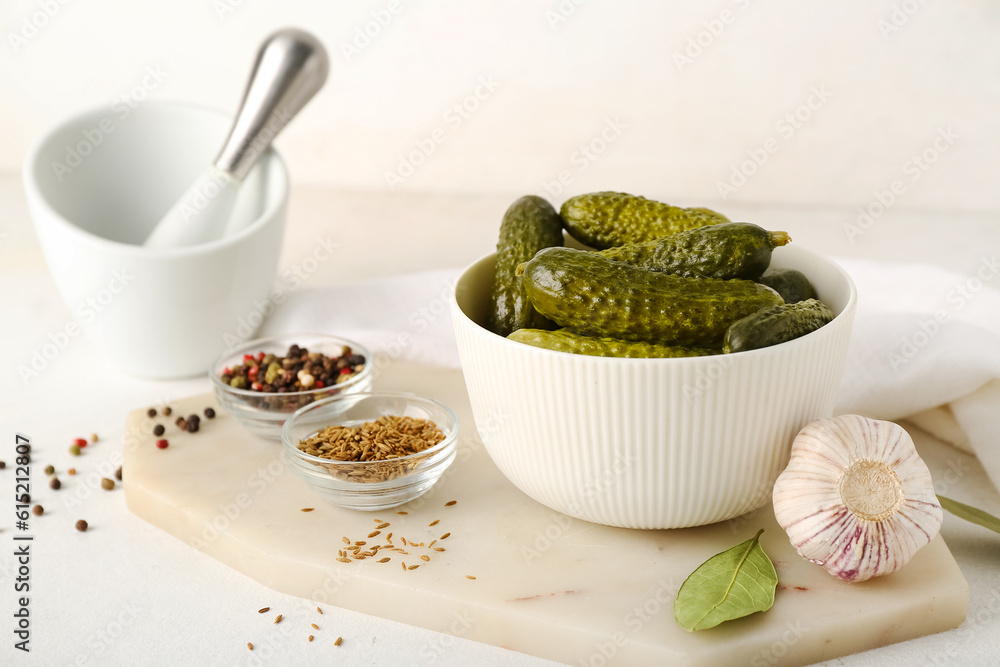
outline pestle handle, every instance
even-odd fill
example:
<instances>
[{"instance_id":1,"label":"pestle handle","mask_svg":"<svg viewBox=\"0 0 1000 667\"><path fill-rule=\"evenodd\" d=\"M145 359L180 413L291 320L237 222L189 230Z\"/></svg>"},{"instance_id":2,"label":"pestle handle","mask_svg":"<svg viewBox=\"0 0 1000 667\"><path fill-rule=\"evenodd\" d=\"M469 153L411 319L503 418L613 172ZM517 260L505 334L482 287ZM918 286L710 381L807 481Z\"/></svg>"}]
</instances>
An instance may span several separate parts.
<instances>
[{"instance_id":1,"label":"pestle handle","mask_svg":"<svg viewBox=\"0 0 1000 667\"><path fill-rule=\"evenodd\" d=\"M231 175L239 181L245 177L258 158L270 145L273 139L319 90L325 82L329 71L329 59L320 41L305 31L293 28L284 28L270 35L259 49L238 111L229 135L214 164L217 169Z\"/></svg>"}]
</instances>

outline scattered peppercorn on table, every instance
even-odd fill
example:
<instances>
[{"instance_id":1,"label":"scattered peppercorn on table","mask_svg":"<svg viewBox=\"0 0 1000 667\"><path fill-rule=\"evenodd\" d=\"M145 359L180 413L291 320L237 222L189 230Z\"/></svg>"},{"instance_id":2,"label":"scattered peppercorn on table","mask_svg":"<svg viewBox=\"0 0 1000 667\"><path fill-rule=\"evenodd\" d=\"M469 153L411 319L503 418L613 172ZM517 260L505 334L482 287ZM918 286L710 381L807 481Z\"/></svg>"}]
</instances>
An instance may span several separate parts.
<instances>
[{"instance_id":1,"label":"scattered peppercorn on table","mask_svg":"<svg viewBox=\"0 0 1000 667\"><path fill-rule=\"evenodd\" d=\"M200 433L174 435L169 451L153 448L152 422L141 408L129 414L125 447L126 497L129 510L196 549L274 589L320 603L355 610L574 665L685 665L766 664L803 665L957 627L964 621L969 587L940 536L898 572L860 586L843 583L796 555L768 507L746 517L701 528L667 531L644 531L610 528L572 519L537 504L510 484L490 461L476 433L461 371L396 361L379 376L379 388L420 391L451 405L462 423L457 461L426 495L402 506L374 513L345 510L327 503L287 470L280 444L250 435L222 412ZM674 622L671 607L682 580L704 559L757 532L766 529L761 539L776 566L781 584L771 611L699 633L687 633ZM172 403L184 413L205 409L214 399L207 394Z\"/></svg>"}]
</instances>

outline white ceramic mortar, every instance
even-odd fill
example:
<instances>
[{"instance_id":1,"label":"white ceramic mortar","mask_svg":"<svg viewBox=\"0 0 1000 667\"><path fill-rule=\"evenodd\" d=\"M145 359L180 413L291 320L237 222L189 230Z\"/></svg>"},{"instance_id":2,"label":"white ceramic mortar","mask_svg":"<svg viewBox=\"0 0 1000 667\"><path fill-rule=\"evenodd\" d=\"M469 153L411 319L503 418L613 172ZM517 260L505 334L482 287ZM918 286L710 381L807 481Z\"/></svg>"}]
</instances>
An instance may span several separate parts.
<instances>
[{"instance_id":1,"label":"white ceramic mortar","mask_svg":"<svg viewBox=\"0 0 1000 667\"><path fill-rule=\"evenodd\" d=\"M151 249L137 245L211 160L225 138L231 121L225 114L190 105L149 100L130 110L125 105L88 110L60 123L35 142L24 162L23 175L29 208L44 253L56 285L79 326L116 365L128 373L155 378L175 378L203 373L223 350L252 335L270 309L267 302L280 256L288 194L288 178L284 163L274 150L263 156L241 191L237 215L250 214L257 218L239 232L210 243L182 248Z\"/></svg>"}]
</instances>

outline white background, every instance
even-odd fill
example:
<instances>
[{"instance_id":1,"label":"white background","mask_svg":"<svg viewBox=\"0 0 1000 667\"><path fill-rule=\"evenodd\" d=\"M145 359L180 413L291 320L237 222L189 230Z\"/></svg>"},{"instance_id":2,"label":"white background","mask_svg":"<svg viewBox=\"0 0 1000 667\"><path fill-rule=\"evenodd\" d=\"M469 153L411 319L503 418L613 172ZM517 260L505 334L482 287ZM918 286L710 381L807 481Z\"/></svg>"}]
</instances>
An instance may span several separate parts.
<instances>
[{"instance_id":1,"label":"white background","mask_svg":"<svg viewBox=\"0 0 1000 667\"><path fill-rule=\"evenodd\" d=\"M982 0L952 2L896 1L792 2L728 0L705 2L542 0L475 2L417 0L380 1L320 2L301 0L175 0L157 3L109 0L8 0L0 10L4 41L0 53L0 169L16 169L32 137L61 117L86 106L112 103L140 86L149 67L165 73L149 94L235 110L256 45L274 28L292 24L310 29L326 43L334 64L328 86L278 142L296 180L375 190L386 189L386 176L437 127L446 129L446 138L399 189L457 192L540 192L564 170L572 175L571 191L618 188L685 203L722 206L718 184L770 138L778 147L729 201L857 207L904 175L905 162L932 146L939 129L950 127L958 139L901 197L900 205L966 213L998 210L996 177L1000 169L1000 42L1000 5ZM475 91L482 76L499 83L460 124L448 123L445 114ZM593 162L576 153L599 135L608 120L618 119L625 127ZM799 109L817 88L830 94L816 109ZM798 109L801 123L780 125Z\"/></svg>"}]
</instances>

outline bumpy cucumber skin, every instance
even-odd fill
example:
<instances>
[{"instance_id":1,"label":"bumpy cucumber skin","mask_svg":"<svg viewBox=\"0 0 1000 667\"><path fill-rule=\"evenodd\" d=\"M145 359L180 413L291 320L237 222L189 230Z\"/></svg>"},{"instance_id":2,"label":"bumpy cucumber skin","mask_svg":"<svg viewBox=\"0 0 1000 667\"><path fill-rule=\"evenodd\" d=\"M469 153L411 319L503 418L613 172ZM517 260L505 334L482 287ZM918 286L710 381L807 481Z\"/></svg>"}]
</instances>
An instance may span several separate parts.
<instances>
[{"instance_id":1,"label":"bumpy cucumber skin","mask_svg":"<svg viewBox=\"0 0 1000 667\"><path fill-rule=\"evenodd\" d=\"M501 336L507 336L516 329L532 327L543 328L550 326L535 310L528 299L520 277L516 273L518 266L532 258L539 249L563 245L562 223L559 215L551 204L543 198L532 195L527 195L516 200L505 212L500 228L494 281L490 296L490 307L486 322L487 328Z\"/></svg>"},{"instance_id":2,"label":"bumpy cucumber skin","mask_svg":"<svg viewBox=\"0 0 1000 667\"><path fill-rule=\"evenodd\" d=\"M671 345L664 345L642 341L626 341L614 338L582 336L567 329L551 331L535 329L520 329L509 335L509 339L529 345L550 350L592 356L628 358L674 358L712 355L721 353L720 349Z\"/></svg>"},{"instance_id":3,"label":"bumpy cucumber skin","mask_svg":"<svg viewBox=\"0 0 1000 667\"><path fill-rule=\"evenodd\" d=\"M818 329L834 319L835 315L825 304L815 299L809 299L798 303L786 304L763 309L732 324L726 332L722 351L729 353L762 348L793 340Z\"/></svg>"},{"instance_id":4,"label":"bumpy cucumber skin","mask_svg":"<svg viewBox=\"0 0 1000 667\"><path fill-rule=\"evenodd\" d=\"M817 299L818 296L815 289L809 280L802 272L792 269L777 269L766 273L756 281L772 288L779 293L787 304L795 303L809 299Z\"/></svg>"},{"instance_id":5,"label":"bumpy cucumber skin","mask_svg":"<svg viewBox=\"0 0 1000 667\"><path fill-rule=\"evenodd\" d=\"M560 213L567 231L577 240L593 248L601 250L630 243L649 241L690 229L727 222L726 217L707 209L686 209L624 193L610 192L595 192L570 198L561 205Z\"/></svg>"},{"instance_id":6,"label":"bumpy cucumber skin","mask_svg":"<svg viewBox=\"0 0 1000 667\"><path fill-rule=\"evenodd\" d=\"M790 240L785 232L770 232L752 223L737 222L719 224L690 230L652 241L624 245L599 251L602 256L643 268L688 277L757 280L767 269L771 260L772 249Z\"/></svg>"},{"instance_id":7,"label":"bumpy cucumber skin","mask_svg":"<svg viewBox=\"0 0 1000 667\"><path fill-rule=\"evenodd\" d=\"M541 314L560 325L581 334L660 343L715 347L719 345L730 324L760 309L782 303L777 293L767 287L751 281L689 278L650 271L605 258L595 253L567 248L550 248L541 251L524 265L522 278L530 301Z\"/></svg>"}]
</instances>

